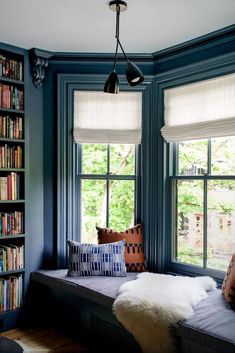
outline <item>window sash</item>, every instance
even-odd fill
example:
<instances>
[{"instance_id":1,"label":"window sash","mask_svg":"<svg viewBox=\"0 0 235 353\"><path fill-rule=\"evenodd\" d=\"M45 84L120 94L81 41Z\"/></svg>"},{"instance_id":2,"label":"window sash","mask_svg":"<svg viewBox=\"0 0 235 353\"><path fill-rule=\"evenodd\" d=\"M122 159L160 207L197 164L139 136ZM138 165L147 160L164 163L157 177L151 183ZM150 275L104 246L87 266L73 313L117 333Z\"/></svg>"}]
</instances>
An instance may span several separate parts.
<instances>
[{"instance_id":1,"label":"window sash","mask_svg":"<svg viewBox=\"0 0 235 353\"><path fill-rule=\"evenodd\" d=\"M168 177L167 190L169 203L168 203L166 211L169 216L167 219L166 230L168 234L171 234L169 245L168 270L191 275L209 275L215 277L220 283L224 277L224 271L219 270L206 267L207 253L207 208L206 210L207 202L207 182L215 180L220 180L235 181L235 175L214 175L209 174L211 170L211 140L208 140L208 156L207 160L208 174L198 175L178 175L178 167L179 147L178 143L170 144L169 153L169 164L171 173ZM177 230L176 225L176 196L177 189L176 184L176 180L202 180L204 183L204 217L203 240L203 268L195 265L180 262L175 259L176 235Z\"/></svg>"},{"instance_id":2,"label":"window sash","mask_svg":"<svg viewBox=\"0 0 235 353\"><path fill-rule=\"evenodd\" d=\"M78 224L80 225L79 230L79 238L81 241L81 226L82 222L81 197L82 197L81 192L81 180L106 180L106 189L109 190L109 183L108 185L109 180L134 180L134 223L137 224L140 219L140 202L141 196L140 177L140 170L141 164L140 160L141 150L141 145L136 143L135 150L135 174L131 175L117 175L109 173L109 167L110 167L109 163L110 159L108 157L107 162L108 168L108 172L104 174L94 174L82 173L82 144L77 144L76 147L77 152L76 155L77 163L76 184L79 185L78 190L77 201L79 206L78 209ZM107 192L106 208L106 226L109 227L109 202L110 204L109 196L109 192ZM110 156L110 147L108 143L108 153Z\"/></svg>"},{"instance_id":3,"label":"window sash","mask_svg":"<svg viewBox=\"0 0 235 353\"><path fill-rule=\"evenodd\" d=\"M203 224L203 267L199 266L199 268L210 271L212 270L220 273L224 273L224 271L214 270L206 266L207 260L207 215L208 205L207 198L208 192L207 187L208 181L219 180L235 181L235 176L223 176L201 175L199 176L172 176L168 179L171 185L171 196L172 202L171 206L173 223L172 221L172 244L171 261L174 263L179 263L187 267L194 268L196 273L198 266L180 262L175 259L175 254L177 226L177 220L176 222L177 212L176 198L177 190L176 181L181 180L203 180L203 209L204 207L203 218L204 219Z\"/></svg>"}]
</instances>

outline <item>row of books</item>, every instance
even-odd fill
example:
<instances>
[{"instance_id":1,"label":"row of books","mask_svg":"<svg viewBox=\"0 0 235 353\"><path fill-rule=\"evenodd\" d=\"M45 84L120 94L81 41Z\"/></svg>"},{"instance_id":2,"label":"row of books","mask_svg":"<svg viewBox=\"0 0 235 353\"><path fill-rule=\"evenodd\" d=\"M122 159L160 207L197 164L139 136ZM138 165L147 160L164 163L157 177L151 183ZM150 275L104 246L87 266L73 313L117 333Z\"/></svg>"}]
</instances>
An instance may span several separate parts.
<instances>
[{"instance_id":1,"label":"row of books","mask_svg":"<svg viewBox=\"0 0 235 353\"><path fill-rule=\"evenodd\" d=\"M5 236L12 235L23 234L24 232L24 225L23 212L17 211L13 212L10 212L0 213L0 238Z\"/></svg>"},{"instance_id":2,"label":"row of books","mask_svg":"<svg viewBox=\"0 0 235 353\"><path fill-rule=\"evenodd\" d=\"M17 60L9 58L3 55L0 55L0 77L3 77L15 80L23 81L23 65L22 61Z\"/></svg>"},{"instance_id":3,"label":"row of books","mask_svg":"<svg viewBox=\"0 0 235 353\"><path fill-rule=\"evenodd\" d=\"M0 245L0 272L4 272L9 271L21 269L24 267L24 245L19 246L15 245L10 245L10 244L6 246Z\"/></svg>"},{"instance_id":4,"label":"row of books","mask_svg":"<svg viewBox=\"0 0 235 353\"><path fill-rule=\"evenodd\" d=\"M10 146L7 144L3 144L5 145L0 145L0 168L22 168L23 165L22 160L23 162L22 154L22 150L21 146Z\"/></svg>"},{"instance_id":5,"label":"row of books","mask_svg":"<svg viewBox=\"0 0 235 353\"><path fill-rule=\"evenodd\" d=\"M14 117L4 116L0 116L0 138L20 139L24 138L23 137L23 122L22 117Z\"/></svg>"},{"instance_id":6,"label":"row of books","mask_svg":"<svg viewBox=\"0 0 235 353\"><path fill-rule=\"evenodd\" d=\"M21 274L17 276L11 276L7 278L1 278L0 281L0 312L10 311L11 310L15 310L21 307L22 307L23 301L23 277Z\"/></svg>"},{"instance_id":7,"label":"row of books","mask_svg":"<svg viewBox=\"0 0 235 353\"><path fill-rule=\"evenodd\" d=\"M11 85L8 85L0 83L0 107L6 109L12 109L19 110L23 110L23 100L24 96L23 91Z\"/></svg>"},{"instance_id":8,"label":"row of books","mask_svg":"<svg viewBox=\"0 0 235 353\"><path fill-rule=\"evenodd\" d=\"M0 177L0 200L16 200L20 199L20 178L19 174L15 173L16 172L12 172L5 176Z\"/></svg>"}]
</instances>

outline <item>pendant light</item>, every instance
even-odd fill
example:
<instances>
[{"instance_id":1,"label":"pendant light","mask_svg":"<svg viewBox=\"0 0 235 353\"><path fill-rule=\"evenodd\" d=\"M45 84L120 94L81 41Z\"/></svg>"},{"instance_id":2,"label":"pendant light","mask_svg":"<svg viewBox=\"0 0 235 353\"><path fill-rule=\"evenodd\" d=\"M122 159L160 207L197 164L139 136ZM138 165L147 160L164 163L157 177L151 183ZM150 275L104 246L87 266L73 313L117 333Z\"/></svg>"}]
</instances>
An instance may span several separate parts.
<instances>
[{"instance_id":1,"label":"pendant light","mask_svg":"<svg viewBox=\"0 0 235 353\"><path fill-rule=\"evenodd\" d=\"M119 93L119 83L118 76L116 72L116 68L118 48L120 46L126 60L126 77L128 82L130 86L135 86L143 82L144 78L143 74L137 65L130 61L127 56L123 48L119 38L119 32L120 12L127 10L127 2L119 0L109 1L109 6L111 10L116 11L116 32L115 36L116 40L116 47L112 72L109 74L108 78L105 83L104 88L104 92L108 93L117 94Z\"/></svg>"}]
</instances>

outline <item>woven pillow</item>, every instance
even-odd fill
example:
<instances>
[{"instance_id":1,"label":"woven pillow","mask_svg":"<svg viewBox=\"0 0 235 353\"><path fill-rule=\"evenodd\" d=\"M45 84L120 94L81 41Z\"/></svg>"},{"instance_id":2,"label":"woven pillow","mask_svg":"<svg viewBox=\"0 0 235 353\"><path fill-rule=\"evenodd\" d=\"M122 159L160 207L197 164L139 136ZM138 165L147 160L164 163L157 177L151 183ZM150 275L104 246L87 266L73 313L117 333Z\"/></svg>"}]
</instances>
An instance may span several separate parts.
<instances>
[{"instance_id":1,"label":"woven pillow","mask_svg":"<svg viewBox=\"0 0 235 353\"><path fill-rule=\"evenodd\" d=\"M227 272L224 279L222 287L222 291L224 295L225 300L232 305L233 308L235 308L235 253L233 254L228 267Z\"/></svg>"},{"instance_id":2,"label":"woven pillow","mask_svg":"<svg viewBox=\"0 0 235 353\"><path fill-rule=\"evenodd\" d=\"M96 227L98 235L98 243L101 244L109 243L122 240L125 240L125 261L128 272L141 272L146 271L145 256L144 258L143 245L142 224L138 224L131 228L119 232L112 229Z\"/></svg>"},{"instance_id":3,"label":"woven pillow","mask_svg":"<svg viewBox=\"0 0 235 353\"><path fill-rule=\"evenodd\" d=\"M125 241L113 242L115 243L101 245L95 244L81 243L69 240L68 242L69 252L68 277L83 276L118 276L122 277L126 276L126 270L124 253L125 249Z\"/></svg>"}]
</instances>

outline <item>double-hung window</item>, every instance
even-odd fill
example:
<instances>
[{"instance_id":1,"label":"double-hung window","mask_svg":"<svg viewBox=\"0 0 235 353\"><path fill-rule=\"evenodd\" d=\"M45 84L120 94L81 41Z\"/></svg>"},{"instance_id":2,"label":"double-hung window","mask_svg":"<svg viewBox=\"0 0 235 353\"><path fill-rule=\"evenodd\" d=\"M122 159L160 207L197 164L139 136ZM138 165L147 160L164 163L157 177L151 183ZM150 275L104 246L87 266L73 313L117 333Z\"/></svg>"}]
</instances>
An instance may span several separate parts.
<instances>
[{"instance_id":1,"label":"double-hung window","mask_svg":"<svg viewBox=\"0 0 235 353\"><path fill-rule=\"evenodd\" d=\"M119 231L130 227L136 223L138 216L137 212L139 199L139 162L141 135L141 118L142 114L141 93L133 93L127 92L116 95L105 94L101 92L81 91L75 91L74 96L74 138L77 143L77 161L78 211L80 238L83 242L93 243L97 241L96 226L112 228Z\"/></svg>"},{"instance_id":2,"label":"double-hung window","mask_svg":"<svg viewBox=\"0 0 235 353\"><path fill-rule=\"evenodd\" d=\"M220 278L219 271L225 271L232 253L235 251L235 73L225 76L165 90L165 125L162 129L162 134L170 146L170 163L169 188L171 196L171 266L197 273L216 273Z\"/></svg>"}]
</instances>

